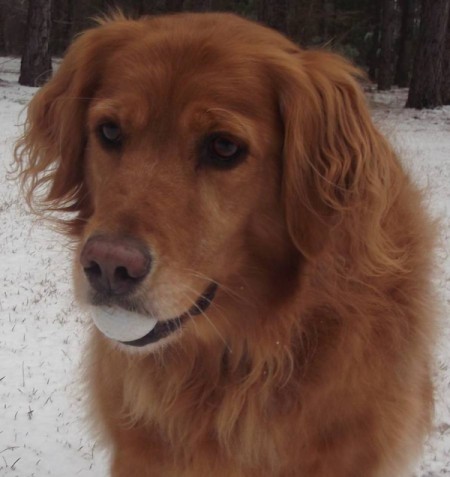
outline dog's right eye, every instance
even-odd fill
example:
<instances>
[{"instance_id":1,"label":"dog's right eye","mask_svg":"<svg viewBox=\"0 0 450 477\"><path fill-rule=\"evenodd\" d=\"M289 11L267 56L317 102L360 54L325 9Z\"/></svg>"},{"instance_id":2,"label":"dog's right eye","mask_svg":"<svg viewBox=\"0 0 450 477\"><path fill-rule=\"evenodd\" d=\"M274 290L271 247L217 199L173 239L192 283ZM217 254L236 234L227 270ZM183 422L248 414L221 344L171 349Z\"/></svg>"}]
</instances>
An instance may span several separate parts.
<instances>
[{"instance_id":1,"label":"dog's right eye","mask_svg":"<svg viewBox=\"0 0 450 477\"><path fill-rule=\"evenodd\" d=\"M101 124L98 128L98 135L101 141L105 146L110 147L117 148L121 146L122 142L122 132L119 125L115 123L111 122Z\"/></svg>"}]
</instances>

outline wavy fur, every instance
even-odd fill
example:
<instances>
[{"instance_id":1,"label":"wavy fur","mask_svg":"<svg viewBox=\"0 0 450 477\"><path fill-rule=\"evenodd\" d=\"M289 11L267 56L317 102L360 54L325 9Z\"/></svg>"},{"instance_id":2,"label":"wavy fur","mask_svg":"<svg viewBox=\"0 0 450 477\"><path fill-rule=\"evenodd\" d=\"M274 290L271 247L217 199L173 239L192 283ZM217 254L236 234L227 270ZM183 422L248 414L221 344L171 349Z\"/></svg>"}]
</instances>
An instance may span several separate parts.
<instances>
[{"instance_id":1,"label":"wavy fur","mask_svg":"<svg viewBox=\"0 0 450 477\"><path fill-rule=\"evenodd\" d=\"M389 477L405 475L428 430L432 407L431 367L434 320L430 282L434 229L423 207L421 196L404 172L391 146L374 127L358 82L360 71L333 53L301 50L277 33L234 16L222 14L185 14L134 21L118 16L77 38L53 79L31 101L24 135L15 152L30 203L45 189L35 208L75 213L61 223L81 244L98 229L139 237L175 264L184 284L198 294L200 277L211 276L219 283L219 293L205 316L196 317L177 338L149 353L131 354L93 330L86 365L93 419L113 451L112 476L241 477ZM192 151L185 144L210 120L235 125L250 143L251 158L231 173L196 172L210 175L193 185L181 166L166 173L180 154L169 148L181 138L178 151ZM132 114L133 152L112 163L95 144L92 124L100 104L109 109L112 102ZM189 105L202 103L202 119L186 118ZM143 284L143 297L157 286L150 281ZM159 160L149 170L147 164L157 149ZM205 218L200 211L214 203ZM190 200L199 207L183 209ZM226 236L226 246L213 246Z\"/></svg>"}]
</instances>

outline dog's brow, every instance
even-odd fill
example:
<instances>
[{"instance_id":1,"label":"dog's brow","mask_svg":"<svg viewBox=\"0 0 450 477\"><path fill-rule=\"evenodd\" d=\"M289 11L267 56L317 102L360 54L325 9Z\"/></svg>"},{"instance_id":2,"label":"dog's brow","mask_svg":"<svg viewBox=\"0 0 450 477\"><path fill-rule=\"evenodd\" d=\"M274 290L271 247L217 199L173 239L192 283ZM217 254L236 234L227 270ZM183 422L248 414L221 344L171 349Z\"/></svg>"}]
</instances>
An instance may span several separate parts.
<instances>
[{"instance_id":1,"label":"dog's brow","mask_svg":"<svg viewBox=\"0 0 450 477\"><path fill-rule=\"evenodd\" d=\"M205 112L206 115L220 121L224 122L225 127L227 125L233 128L240 128L241 132L248 133L249 128L249 124L246 124L245 118L244 118L237 114L224 108L215 107L213 108L208 108Z\"/></svg>"},{"instance_id":2,"label":"dog's brow","mask_svg":"<svg viewBox=\"0 0 450 477\"><path fill-rule=\"evenodd\" d=\"M104 99L94 103L91 108L89 113L91 118L95 119L102 116L118 117L120 112L120 108L116 101Z\"/></svg>"}]
</instances>

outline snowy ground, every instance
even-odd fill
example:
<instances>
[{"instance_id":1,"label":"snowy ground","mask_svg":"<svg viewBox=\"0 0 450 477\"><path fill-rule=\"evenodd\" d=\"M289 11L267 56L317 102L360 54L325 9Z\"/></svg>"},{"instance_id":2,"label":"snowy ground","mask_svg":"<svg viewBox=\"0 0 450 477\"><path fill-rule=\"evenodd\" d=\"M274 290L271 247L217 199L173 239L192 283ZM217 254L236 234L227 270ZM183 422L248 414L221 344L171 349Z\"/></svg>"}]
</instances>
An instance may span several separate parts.
<instances>
[{"instance_id":1,"label":"snowy ground","mask_svg":"<svg viewBox=\"0 0 450 477\"><path fill-rule=\"evenodd\" d=\"M77 378L85 335L84 318L73 301L70 280L70 250L64 239L33 219L25 207L16 184L5 179L14 139L18 134L18 125L24 120L23 109L36 90L17 86L19 61L0 57L0 355L0 475L5 477L60 476L103 477L107 474L106 457L89 436L83 417L83 408ZM442 229L442 243L439 253L439 269L435 282L443 307L443 323L436 367L437 403L435 430L427 445L424 457L417 469L417 477L450 476L450 351L447 347L450 337L450 107L432 111L403 110L405 91L400 90L384 94L372 93L375 120L401 151L405 164L420 185L427 188L430 208L434 215L441 217Z\"/></svg>"}]
</instances>

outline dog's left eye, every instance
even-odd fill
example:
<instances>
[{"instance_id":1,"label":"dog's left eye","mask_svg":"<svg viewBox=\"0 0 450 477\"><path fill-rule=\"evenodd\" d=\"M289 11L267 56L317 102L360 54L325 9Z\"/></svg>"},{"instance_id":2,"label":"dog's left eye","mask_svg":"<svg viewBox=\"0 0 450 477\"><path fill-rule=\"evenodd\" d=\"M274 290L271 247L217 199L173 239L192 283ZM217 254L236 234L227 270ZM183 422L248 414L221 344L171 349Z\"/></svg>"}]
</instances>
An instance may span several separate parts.
<instances>
[{"instance_id":1,"label":"dog's left eye","mask_svg":"<svg viewBox=\"0 0 450 477\"><path fill-rule=\"evenodd\" d=\"M240 143L236 140L232 139L225 135L219 134L213 134L205 139L201 156L201 160L203 164L212 166L216 168L223 169L231 168L238 164L245 156L247 151L245 146Z\"/></svg>"},{"instance_id":2,"label":"dog's left eye","mask_svg":"<svg viewBox=\"0 0 450 477\"><path fill-rule=\"evenodd\" d=\"M234 142L223 137L219 137L215 138L211 141L211 151L215 156L219 157L224 160L228 160L233 157L237 154L239 150L239 146Z\"/></svg>"},{"instance_id":3,"label":"dog's left eye","mask_svg":"<svg viewBox=\"0 0 450 477\"><path fill-rule=\"evenodd\" d=\"M108 147L119 147L122 142L122 132L119 125L113 122L108 122L101 124L98 128L98 134L103 144Z\"/></svg>"}]
</instances>

